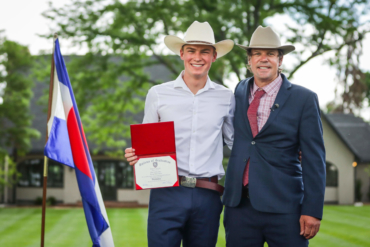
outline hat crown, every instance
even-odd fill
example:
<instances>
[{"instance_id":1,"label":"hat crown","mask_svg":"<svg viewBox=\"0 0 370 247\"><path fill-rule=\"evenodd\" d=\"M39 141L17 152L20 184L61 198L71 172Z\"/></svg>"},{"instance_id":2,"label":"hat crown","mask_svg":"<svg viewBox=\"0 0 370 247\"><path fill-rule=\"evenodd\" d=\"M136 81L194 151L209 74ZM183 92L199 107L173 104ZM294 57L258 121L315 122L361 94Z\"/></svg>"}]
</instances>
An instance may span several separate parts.
<instances>
[{"instance_id":1,"label":"hat crown","mask_svg":"<svg viewBox=\"0 0 370 247\"><path fill-rule=\"evenodd\" d=\"M270 27L265 27L259 26L252 35L249 47L251 48L256 47L269 47L271 48L276 47L280 47L281 45L280 39L276 32Z\"/></svg>"},{"instance_id":2,"label":"hat crown","mask_svg":"<svg viewBox=\"0 0 370 247\"><path fill-rule=\"evenodd\" d=\"M184 37L184 41L186 42L197 41L215 44L215 42L214 33L212 28L208 22L205 22L201 23L197 21L194 21L189 28L188 28Z\"/></svg>"}]
</instances>

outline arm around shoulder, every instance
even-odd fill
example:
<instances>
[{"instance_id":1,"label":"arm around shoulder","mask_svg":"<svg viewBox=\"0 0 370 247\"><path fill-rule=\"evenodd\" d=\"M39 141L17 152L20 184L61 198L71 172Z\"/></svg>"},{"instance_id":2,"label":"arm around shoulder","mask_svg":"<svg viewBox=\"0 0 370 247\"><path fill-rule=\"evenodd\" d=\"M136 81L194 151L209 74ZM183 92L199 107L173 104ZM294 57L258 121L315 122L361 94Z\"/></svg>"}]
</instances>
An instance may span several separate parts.
<instances>
[{"instance_id":1,"label":"arm around shoulder","mask_svg":"<svg viewBox=\"0 0 370 247\"><path fill-rule=\"evenodd\" d=\"M222 128L222 131L225 144L229 147L230 151L232 149L234 137L234 128L233 123L235 107L235 97L233 93L231 91L230 93L230 98L228 110L226 113L226 114Z\"/></svg>"}]
</instances>

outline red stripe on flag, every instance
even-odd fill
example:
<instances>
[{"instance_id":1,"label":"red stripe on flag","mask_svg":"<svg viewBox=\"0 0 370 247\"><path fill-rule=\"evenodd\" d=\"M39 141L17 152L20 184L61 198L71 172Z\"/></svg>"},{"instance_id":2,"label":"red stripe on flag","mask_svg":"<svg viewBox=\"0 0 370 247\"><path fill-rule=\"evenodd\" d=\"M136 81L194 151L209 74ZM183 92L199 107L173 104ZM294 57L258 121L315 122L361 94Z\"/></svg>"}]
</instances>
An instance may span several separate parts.
<instances>
[{"instance_id":1,"label":"red stripe on flag","mask_svg":"<svg viewBox=\"0 0 370 247\"><path fill-rule=\"evenodd\" d=\"M87 147L88 147L86 139L83 128L82 122L81 121L81 126L82 132L83 140L86 146ZM87 150L88 152L90 151L88 150Z\"/></svg>"},{"instance_id":2,"label":"red stripe on flag","mask_svg":"<svg viewBox=\"0 0 370 247\"><path fill-rule=\"evenodd\" d=\"M77 119L74 110L73 106L68 113L67 122L67 126L70 142L72 153L73 158L75 165L80 171L86 175L91 179L92 179L92 177L87 158L85 154L85 150L83 144L83 140L82 140L78 125Z\"/></svg>"}]
</instances>

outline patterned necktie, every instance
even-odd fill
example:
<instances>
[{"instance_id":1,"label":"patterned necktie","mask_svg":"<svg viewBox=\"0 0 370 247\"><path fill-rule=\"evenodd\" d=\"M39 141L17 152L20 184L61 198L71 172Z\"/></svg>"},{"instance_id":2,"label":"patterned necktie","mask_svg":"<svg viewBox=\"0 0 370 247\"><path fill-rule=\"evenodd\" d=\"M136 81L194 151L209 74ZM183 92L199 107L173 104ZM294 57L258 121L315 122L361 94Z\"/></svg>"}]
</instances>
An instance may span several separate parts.
<instances>
[{"instance_id":1,"label":"patterned necktie","mask_svg":"<svg viewBox=\"0 0 370 247\"><path fill-rule=\"evenodd\" d=\"M254 98L250 105L248 109L247 114L251 129L253 137L254 138L258 133L258 129L257 112L260 102L261 97L265 94L265 90L258 90L255 94ZM248 159L247 165L246 165L243 177L243 185L245 186L248 184L249 180L249 167L250 159Z\"/></svg>"}]
</instances>

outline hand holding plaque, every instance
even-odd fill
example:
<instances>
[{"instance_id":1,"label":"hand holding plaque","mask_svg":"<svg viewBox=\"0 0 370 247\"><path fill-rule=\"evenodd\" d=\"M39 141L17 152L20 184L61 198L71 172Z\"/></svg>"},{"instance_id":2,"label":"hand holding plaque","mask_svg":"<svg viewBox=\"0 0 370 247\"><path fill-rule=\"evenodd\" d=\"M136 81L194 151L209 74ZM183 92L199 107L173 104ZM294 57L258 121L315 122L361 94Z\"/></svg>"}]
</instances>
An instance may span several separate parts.
<instances>
[{"instance_id":1,"label":"hand holding plaque","mask_svg":"<svg viewBox=\"0 0 370 247\"><path fill-rule=\"evenodd\" d=\"M138 161L134 166L134 174L136 190L148 189L179 186L176 158L176 152L174 126L174 122L163 122L159 123L152 123L131 125L131 134L132 146L135 151Z\"/></svg>"}]
</instances>

